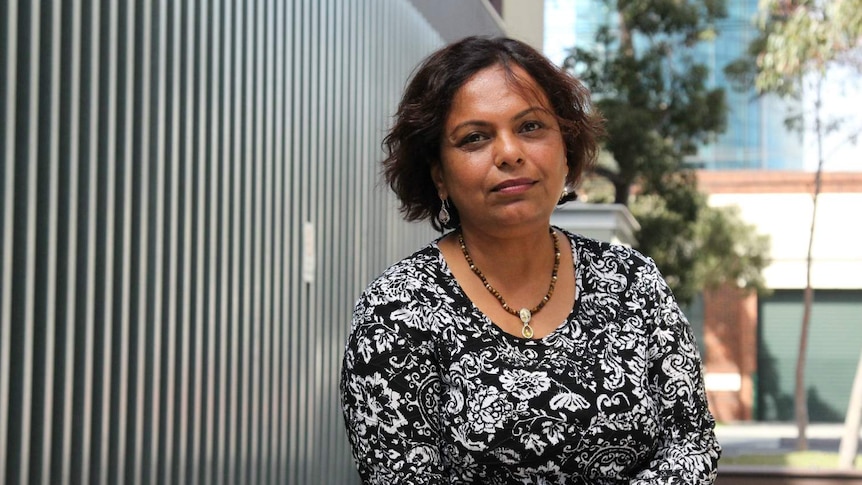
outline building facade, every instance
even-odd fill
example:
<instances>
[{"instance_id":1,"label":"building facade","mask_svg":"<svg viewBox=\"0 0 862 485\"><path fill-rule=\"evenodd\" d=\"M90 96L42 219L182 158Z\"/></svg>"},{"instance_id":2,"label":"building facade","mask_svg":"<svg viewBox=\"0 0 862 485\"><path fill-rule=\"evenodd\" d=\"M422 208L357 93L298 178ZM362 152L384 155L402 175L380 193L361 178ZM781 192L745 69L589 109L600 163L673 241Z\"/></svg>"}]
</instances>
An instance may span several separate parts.
<instances>
[{"instance_id":1,"label":"building facade","mask_svg":"<svg viewBox=\"0 0 862 485\"><path fill-rule=\"evenodd\" d=\"M488 2L379 0L40 2L0 1L0 431L0 483L247 483L346 484L359 482L345 437L337 385L353 304L364 286L387 266L436 236L429 225L404 224L389 192L380 182L381 141L409 74L418 62L449 39L470 34L502 34L501 18Z\"/></svg>"},{"instance_id":2,"label":"building facade","mask_svg":"<svg viewBox=\"0 0 862 485\"><path fill-rule=\"evenodd\" d=\"M728 108L727 129L714 143L704 146L690 162L697 167L710 170L801 170L803 166L802 141L801 134L789 132L785 126L785 119L798 109L798 103L783 100L773 95L758 96L753 86L743 91L736 90L724 72L724 67L733 62L746 56L750 44L759 34L756 22L759 1L755 0L727 0L727 17L716 22L717 36L711 41L698 45L696 55L706 63L710 70L712 87L724 87Z\"/></svg>"},{"instance_id":3,"label":"building facade","mask_svg":"<svg viewBox=\"0 0 862 485\"><path fill-rule=\"evenodd\" d=\"M771 262L763 274L771 293L759 296L729 287L707 291L704 295L703 330L706 350L707 389L713 411L720 420L793 421L796 364L798 359L803 309L803 290L806 285L808 245L813 207L814 174L803 172L761 171L702 171L698 175L701 188L708 194L711 206L739 206L743 219L771 238ZM862 227L856 221L858 208L862 207L862 172L825 172L818 201L812 255L811 278L814 295L805 368L809 415L812 422L843 422L854 377L862 348Z\"/></svg>"},{"instance_id":4,"label":"building facade","mask_svg":"<svg viewBox=\"0 0 862 485\"><path fill-rule=\"evenodd\" d=\"M743 92L735 91L723 70L726 65L745 56L750 42L759 34L755 22L758 0L727 0L727 17L717 22L715 26L717 34L714 39L700 43L695 49L695 57L710 69L710 87L724 88L729 111L726 131L712 143L701 147L698 154L688 161L692 166L709 170L801 170L803 166L801 135L788 132L783 123L796 105L772 96L757 96L753 87ZM560 21L547 16L564 16L573 20L568 25L546 30L545 46L555 57L555 61L562 62L565 50L574 46L589 49L595 45L596 33L604 26L614 27L617 23L617 14L610 3L601 1L547 0L546 23L553 25ZM570 28L573 32L560 34L560 29ZM559 46L559 42L571 42L573 45Z\"/></svg>"}]
</instances>

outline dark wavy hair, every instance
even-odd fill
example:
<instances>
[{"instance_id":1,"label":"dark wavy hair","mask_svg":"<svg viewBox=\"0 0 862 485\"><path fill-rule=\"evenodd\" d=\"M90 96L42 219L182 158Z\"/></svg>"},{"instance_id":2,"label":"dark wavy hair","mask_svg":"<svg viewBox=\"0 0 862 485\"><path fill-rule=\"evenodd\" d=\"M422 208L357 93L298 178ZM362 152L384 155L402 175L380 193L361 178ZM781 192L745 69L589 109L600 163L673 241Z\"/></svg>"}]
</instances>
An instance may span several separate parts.
<instances>
[{"instance_id":1,"label":"dark wavy hair","mask_svg":"<svg viewBox=\"0 0 862 485\"><path fill-rule=\"evenodd\" d=\"M560 126L565 146L568 167L567 186L574 187L584 170L594 164L599 150L599 140L604 134L604 120L591 104L588 89L579 81L555 65L540 53L523 42L507 38L493 38L473 36L462 39L433 53L421 63L406 88L395 116L395 122L382 142L386 157L383 162L385 179L400 200L402 213L408 222L429 218L435 229L443 231L443 227L437 218L441 203L431 175L431 167L440 162L440 153L444 127L456 92L477 72L496 65L502 66L510 80L516 85L523 86L523 81L518 79L513 71L513 66L518 66L531 76L547 97ZM456 208L452 207L450 221L445 227L457 227L459 220Z\"/></svg>"}]
</instances>

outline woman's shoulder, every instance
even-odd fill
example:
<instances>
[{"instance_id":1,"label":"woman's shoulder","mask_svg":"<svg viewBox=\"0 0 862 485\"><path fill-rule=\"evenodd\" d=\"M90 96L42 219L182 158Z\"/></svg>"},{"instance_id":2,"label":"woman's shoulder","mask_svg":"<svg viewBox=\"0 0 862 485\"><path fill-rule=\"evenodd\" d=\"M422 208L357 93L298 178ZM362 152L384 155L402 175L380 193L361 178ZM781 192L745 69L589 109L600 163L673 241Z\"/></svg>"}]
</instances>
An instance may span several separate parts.
<instances>
[{"instance_id":1,"label":"woman's shoulder","mask_svg":"<svg viewBox=\"0 0 862 485\"><path fill-rule=\"evenodd\" d=\"M436 328L439 318L435 318L434 314L440 302L449 298L440 281L445 275L442 267L441 256L435 242L433 242L391 265L368 285L357 300L353 313L351 336L349 346L364 346L367 342L385 340L406 345L425 345L429 338L428 332Z\"/></svg>"},{"instance_id":2,"label":"woman's shoulder","mask_svg":"<svg viewBox=\"0 0 862 485\"><path fill-rule=\"evenodd\" d=\"M575 251L578 261L588 264L599 262L614 262L638 267L655 265L653 260L636 249L625 245L603 241L578 234L565 229L557 228L568 237Z\"/></svg>"},{"instance_id":3,"label":"woman's shoulder","mask_svg":"<svg viewBox=\"0 0 862 485\"><path fill-rule=\"evenodd\" d=\"M438 278L441 268L441 256L435 242L430 243L391 265L369 283L362 294L360 300L369 300L373 303L381 303L385 301L409 301L413 293L432 284Z\"/></svg>"}]
</instances>

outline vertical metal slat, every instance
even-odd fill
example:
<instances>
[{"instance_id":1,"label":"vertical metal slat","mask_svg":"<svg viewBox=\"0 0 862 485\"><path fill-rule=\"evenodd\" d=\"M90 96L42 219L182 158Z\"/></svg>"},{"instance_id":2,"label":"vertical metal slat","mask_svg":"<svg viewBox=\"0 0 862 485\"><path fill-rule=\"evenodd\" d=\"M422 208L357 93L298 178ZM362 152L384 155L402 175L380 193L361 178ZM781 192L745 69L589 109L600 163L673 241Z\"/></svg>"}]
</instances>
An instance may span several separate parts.
<instances>
[{"instance_id":1,"label":"vertical metal slat","mask_svg":"<svg viewBox=\"0 0 862 485\"><path fill-rule=\"evenodd\" d=\"M78 239L76 235L78 231L79 167L82 162L80 155L80 96L72 96L69 105L68 127L69 133L69 152L66 159L69 164L69 195L67 199L69 236L66 242L67 259L67 287L62 291L65 296L66 320L57 324L65 326L66 338L64 345L64 390L60 464L53 464L60 467L59 475L63 483L71 483L71 465L73 418L73 398L75 390L74 379L75 347L75 320L77 304L79 300L75 276L77 272ZM77 2L73 4L71 24L72 28L71 39L71 68L70 91L77 94L81 89L81 56L83 47L81 42L82 14L81 4Z\"/></svg>"},{"instance_id":2,"label":"vertical metal slat","mask_svg":"<svg viewBox=\"0 0 862 485\"><path fill-rule=\"evenodd\" d=\"M5 479L7 470L7 459L9 447L8 438L8 419L10 392L10 343L11 333L12 273L13 255L12 239L14 211L15 183L14 163L8 162L15 159L15 128L16 106L13 100L17 100L17 29L18 17L17 2L9 2L7 6L7 14L5 19L7 36L2 43L5 48L6 65L4 65L6 76L4 81L5 89L2 95L5 99L3 140L4 144L3 159L7 161L3 166L3 195L1 220L3 237L0 246L0 301L0 478Z\"/></svg>"},{"instance_id":3,"label":"vertical metal slat","mask_svg":"<svg viewBox=\"0 0 862 485\"><path fill-rule=\"evenodd\" d=\"M141 44L140 75L136 77L136 92L140 92L140 115L138 128L140 143L137 161L140 167L140 175L137 186L139 195L138 254L132 256L138 260L139 273L136 284L137 288L137 327L136 397L135 435L133 483L140 484L145 476L151 475L154 467L151 459L147 460L149 453L145 448L152 425L146 421L146 410L148 398L146 382L148 361L147 356L147 326L151 320L155 321L156 315L148 306L149 232L149 185L151 156L150 151L152 55L152 12L148 3L141 2L140 7L136 4L130 7L130 25L139 26L141 33ZM134 15L139 7L142 12L142 17L138 23Z\"/></svg>"},{"instance_id":4,"label":"vertical metal slat","mask_svg":"<svg viewBox=\"0 0 862 485\"><path fill-rule=\"evenodd\" d=\"M165 457L160 446L165 434L164 427L164 412L162 408L162 394L165 390L163 383L163 334L165 323L165 306L163 289L165 284L165 253L166 245L164 217L165 213L166 175L168 168L168 155L166 146L167 114L168 108L166 100L167 96L167 0L160 0L152 7L157 14L156 45L156 53L154 59L156 63L155 130L155 150L149 161L154 167L155 178L148 190L152 192L155 200L151 203L155 209L151 219L153 223L154 240L152 270L152 283L148 290L152 295L152 339L149 343L152 356L150 367L152 385L150 389L151 429L152 438L150 450L152 463L149 473L154 477L159 477L165 465Z\"/></svg>"},{"instance_id":5,"label":"vertical metal slat","mask_svg":"<svg viewBox=\"0 0 862 485\"><path fill-rule=\"evenodd\" d=\"M232 329L230 323L236 319L231 310L236 307L232 297L235 293L232 283L235 281L233 269L234 264L231 258L232 238L233 177L231 173L233 118L235 112L233 104L233 59L237 56L232 42L234 37L232 2L226 1L221 4L225 15L216 25L223 26L224 32L221 45L225 46L221 56L213 56L223 64L220 70L223 74L223 86L220 97L223 101L223 107L221 125L222 188L224 193L220 200L222 228L221 241L221 268L219 308L221 340L219 344L219 397L218 430L216 462L217 472L216 483L220 484L232 476L234 427L230 417L231 403L233 395L233 380L230 374L235 366L228 366L231 359L229 342L233 341L234 336L229 334Z\"/></svg>"},{"instance_id":6,"label":"vertical metal slat","mask_svg":"<svg viewBox=\"0 0 862 485\"><path fill-rule=\"evenodd\" d=\"M54 0L52 4L50 43L51 60L50 73L50 97L48 101L50 108L50 119L48 128L48 177L47 254L45 294L45 318L44 363L42 433L41 442L42 446L41 467L41 482L46 485L50 479L53 402L55 340L56 330L57 262L57 249L58 193L60 113L59 105L60 89L60 10L59 0Z\"/></svg>"},{"instance_id":7,"label":"vertical metal slat","mask_svg":"<svg viewBox=\"0 0 862 485\"><path fill-rule=\"evenodd\" d=\"M126 61L122 67L125 81L123 85L115 84L117 92L121 94L125 111L116 115L121 119L116 122L123 133L122 157L115 162L121 166L123 177L120 188L124 202L121 208L123 225L121 235L120 272L122 276L120 292L120 312L119 316L120 346L119 355L124 356L119 363L118 409L121 414L117 424L116 462L117 481L123 481L127 478L126 461L130 450L133 454L141 448L132 447L129 451L127 433L130 424L134 424L136 417L130 414L128 404L131 381L129 356L130 354L132 289L131 285L132 265L132 230L133 184L134 80L135 52L134 46L135 24L133 17L135 6L133 2L127 8L123 43L126 48L121 57L117 47L111 50L111 60L119 65L120 59ZM119 45L119 8L112 8L110 16L111 36Z\"/></svg>"},{"instance_id":8,"label":"vertical metal slat","mask_svg":"<svg viewBox=\"0 0 862 485\"><path fill-rule=\"evenodd\" d=\"M281 409L285 406L283 380L285 373L283 362L282 329L284 322L282 311L282 286L284 275L283 261L284 245L282 224L283 220L284 193L283 188L283 167L285 162L284 149L284 125L283 121L285 100L284 59L285 30L284 25L284 2L271 2L270 7L271 26L273 39L271 43L273 51L271 64L274 68L270 77L274 94L270 135L272 148L272 208L273 212L272 223L272 283L271 294L272 302L271 323L272 327L271 342L273 349L272 353L271 398L270 404L271 418L269 453L270 458L269 471L270 482L275 483L282 481L280 464L284 458L282 433L281 435L282 417Z\"/></svg>"},{"instance_id":9,"label":"vertical metal slat","mask_svg":"<svg viewBox=\"0 0 862 485\"><path fill-rule=\"evenodd\" d=\"M206 391L202 398L206 410L202 429L199 435L202 441L201 476L201 483L217 483L213 473L220 455L213 445L220 433L216 420L217 396L215 391L217 373L216 362L222 361L216 357L217 341L217 333L221 327L221 312L217 311L218 307L221 271L218 263L218 243L222 238L223 227L220 223L219 214L221 197L219 196L221 160L218 141L221 118L220 103L213 102L210 111L202 108L202 121L205 113L207 122L201 129L201 145L208 142L209 148L205 155L201 150L202 162L209 162L210 178L207 192L208 222L210 230L206 253L208 257L206 262L208 278L206 282L206 320L208 328L206 347ZM220 99L220 46L221 4L215 0L212 4L212 15L207 14L201 16L202 29L210 33L204 36L209 40L201 45L208 45L212 58L212 65L207 65L207 55L200 56L204 65L200 70L211 78L212 88L202 100ZM209 2L203 2L205 11ZM209 129L205 137L203 131Z\"/></svg>"},{"instance_id":10,"label":"vertical metal slat","mask_svg":"<svg viewBox=\"0 0 862 485\"><path fill-rule=\"evenodd\" d=\"M253 23L254 19L254 1L247 1L244 9L238 9L241 13L241 48L243 59L239 69L242 79L240 92L242 101L240 111L243 122L238 133L241 138L242 150L236 161L242 160L240 199L241 225L242 230L239 255L241 261L240 314L238 322L241 326L240 391L239 407L236 411L240 432L238 460L239 482L248 482L251 467L249 453L252 439L251 434L253 382L254 370L252 357L253 339L256 332L252 306L253 268L254 215L253 210L254 190L253 181L257 162L254 149L254 69L255 51Z\"/></svg>"},{"instance_id":11,"label":"vertical metal slat","mask_svg":"<svg viewBox=\"0 0 862 485\"><path fill-rule=\"evenodd\" d=\"M242 444L238 412L240 401L240 354L241 336L240 327L242 320L240 312L242 254L241 249L241 217L242 159L242 96L243 52L241 48L243 31L241 27L242 11L238 5L227 22L232 25L231 46L233 50L232 63L232 80L229 97L233 105L231 110L233 117L230 121L230 134L233 142L231 148L232 157L229 164L231 188L231 206L230 283L230 317L228 326L230 330L230 353L229 360L232 364L229 370L228 437L228 451L227 456L228 480L231 484L241 482L240 456Z\"/></svg>"},{"instance_id":12,"label":"vertical metal slat","mask_svg":"<svg viewBox=\"0 0 862 485\"><path fill-rule=\"evenodd\" d=\"M196 260L192 252L193 212L199 201L200 179L197 175L203 172L195 161L195 121L196 97L194 92L197 39L194 26L196 13L194 0L185 3L184 15L177 19L177 51L184 52L183 58L178 60L177 76L185 80L178 89L182 96L181 102L185 116L182 122L182 133L177 126L177 133L181 133L184 150L180 160L183 177L178 181L177 190L185 192L180 216L183 229L178 246L181 250L182 262L179 272L182 290L178 295L180 309L178 313L180 330L179 369L179 383L177 387L180 394L177 420L178 428L174 433L178 439L177 462L171 476L173 482L185 482L190 450L195 444L194 427L189 424L189 412L190 392L194 400L195 391L199 388L199 379L189 382L193 371L189 367L193 356L197 364L201 349L199 345L192 347L191 332L193 327L197 335L201 322L197 315L192 319L193 304L198 301L200 281L197 277L192 289L192 275L196 268ZM190 355L194 348L194 356ZM185 29L180 28L185 23Z\"/></svg>"},{"instance_id":13,"label":"vertical metal slat","mask_svg":"<svg viewBox=\"0 0 862 485\"><path fill-rule=\"evenodd\" d=\"M164 97L160 96L164 112L164 153L164 184L167 206L163 221L160 217L159 225L167 228L166 237L157 239L164 250L166 261L163 287L167 289L165 296L162 324L165 333L160 340L164 342L162 362L164 379L159 386L164 395L160 402L161 424L160 453L162 457L161 478L162 483L170 483L174 464L174 416L176 393L176 355L177 335L178 263L179 175L181 138L179 129L180 97L180 36L181 9L178 5L170 10L166 1L160 13L164 35L162 48L165 52L164 77L160 77L160 84L165 86ZM162 291L161 285L155 291Z\"/></svg>"},{"instance_id":14,"label":"vertical metal slat","mask_svg":"<svg viewBox=\"0 0 862 485\"><path fill-rule=\"evenodd\" d=\"M288 339L290 361L288 365L288 381L290 390L287 408L289 412L286 425L289 456L287 462L296 465L287 467L288 474L287 481L291 483L299 483L300 463L300 447L299 436L301 436L300 391L302 383L299 372L302 367L300 354L301 320L305 284L299 276L301 269L300 254L303 216L302 187L307 186L302 179L303 134L302 130L303 100L304 95L302 73L305 72L301 61L308 55L303 53L303 31L308 28L303 23L303 2L298 0L293 4L291 29L293 43L290 56L291 66L292 107L290 112L291 132L290 180L291 184L290 200L291 214L287 221L290 227L291 248L289 269L290 281L289 304L288 331L293 338Z\"/></svg>"},{"instance_id":15,"label":"vertical metal slat","mask_svg":"<svg viewBox=\"0 0 862 485\"><path fill-rule=\"evenodd\" d=\"M246 232L246 288L247 322L245 326L248 335L246 364L248 384L247 402L244 408L247 440L244 448L246 455L244 462L248 468L243 477L250 483L258 483L257 466L259 462L258 447L260 414L261 354L261 335L265 324L261 320L260 297L261 255L260 246L262 230L261 218L262 206L262 126L263 62L261 58L264 52L260 16L262 8L259 1L249 1L246 23L248 27L246 34L248 45L246 94L247 102L246 144L250 170L246 182L246 213L245 220L251 225Z\"/></svg>"},{"instance_id":16,"label":"vertical metal slat","mask_svg":"<svg viewBox=\"0 0 862 485\"><path fill-rule=\"evenodd\" d=\"M195 2L191 2L189 8L189 36L194 35L194 26L197 22L198 35L195 47L191 50L198 77L189 83L189 91L196 92L197 125L189 129L197 143L194 155L195 163L191 165L196 171L198 192L194 205L196 209L194 220L195 240L193 269L195 282L194 303L194 315L190 320L194 321L195 332L194 341L195 353L191 371L194 382L191 401L191 410L184 411L191 415L191 468L188 475L181 475L181 479L186 480L189 476L189 483L200 483L201 464L206 462L201 458L201 436L205 410L209 411L212 402L205 402L203 397L204 361L204 326L214 323L205 316L204 295L206 288L212 286L212 282L205 279L206 253L205 236L207 201L207 163L213 160L207 158L206 133L207 121L206 117L207 81L207 43L206 28L209 22L207 7L207 2L201 2L199 12Z\"/></svg>"},{"instance_id":17,"label":"vertical metal slat","mask_svg":"<svg viewBox=\"0 0 862 485\"><path fill-rule=\"evenodd\" d=\"M272 112L273 96L272 73L274 65L272 54L274 45L273 38L273 22L272 1L262 0L258 4L257 26L258 36L258 100L256 108L260 122L257 127L258 135L257 144L261 162L258 168L258 181L259 203L257 209L258 233L260 240L256 246L259 253L257 260L258 265L258 284L257 311L261 332L258 345L261 365L258 382L259 397L255 404L259 414L255 427L259 434L255 441L256 474L252 477L254 482L270 483L269 465L271 458L269 444L271 413L270 403L272 362L271 347L272 322L271 309L272 264L271 251L273 194L272 189Z\"/></svg>"},{"instance_id":18,"label":"vertical metal slat","mask_svg":"<svg viewBox=\"0 0 862 485\"><path fill-rule=\"evenodd\" d=\"M17 186L24 188L26 200L25 227L25 238L24 287L20 290L23 308L23 346L23 356L21 381L21 409L20 416L16 416L20 424L20 443L16 444L20 451L18 467L20 484L28 483L30 444L31 408L29 404L33 394L33 344L35 287L35 267L37 189L38 145L39 97L38 90L30 92L27 101L27 167L26 180ZM38 46L40 42L40 20L41 14L39 5L33 5L30 20L30 46ZM31 61L29 75L30 85L35 85L39 79L39 58ZM9 160L15 160L14 154Z\"/></svg>"},{"instance_id":19,"label":"vertical metal slat","mask_svg":"<svg viewBox=\"0 0 862 485\"><path fill-rule=\"evenodd\" d=\"M85 307L84 314L84 347L81 351L83 356L83 385L79 387L76 381L76 392L81 392L83 401L80 447L81 452L80 473L80 482L90 482L91 476L92 425L93 420L92 409L95 398L93 394L95 338L96 272L97 208L98 166L98 93L100 92L98 55L100 42L100 10L92 7L90 16L91 41L86 54L89 58L90 71L88 76L90 83L87 88L88 112L89 123L84 134L86 141L87 158L84 162L89 176L86 184L88 192L87 199L88 214L85 239L87 243L86 249L85 268L86 281L82 301Z\"/></svg>"},{"instance_id":20,"label":"vertical metal slat","mask_svg":"<svg viewBox=\"0 0 862 485\"><path fill-rule=\"evenodd\" d=\"M114 249L116 177L116 63L110 58L110 51L107 59L102 59L101 55L94 58L94 64L98 64L100 72L107 71L107 81L105 86L100 86L99 94L104 91L107 95L105 101L107 105L106 118L103 123L104 131L100 130L97 135L99 140L105 140L106 149L104 154L105 180L105 207L99 209L100 214L104 210L104 273L96 276L103 282L104 293L99 299L99 304L103 307L102 314L103 338L101 380L101 396L94 396L94 400L101 397L101 436L98 437L100 454L97 475L101 484L109 483L109 460L111 449L110 442L112 407L111 409L112 383L114 369L113 354L113 345ZM116 45L116 37L111 37L110 20L110 10L108 14L109 24L108 37L106 41L109 48ZM99 22L93 27L101 32L101 13ZM102 96L98 96L99 105L103 101Z\"/></svg>"},{"instance_id":21,"label":"vertical metal slat","mask_svg":"<svg viewBox=\"0 0 862 485\"><path fill-rule=\"evenodd\" d=\"M285 124L279 132L280 137L285 140L282 159L284 167L281 203L284 208L284 223L282 227L284 259L282 261L282 295L280 299L283 304L281 324L281 396L284 403L280 409L279 444L280 451L279 458L283 461L283 465L279 466L279 481L290 481L292 471L296 468L288 465L294 455L291 446L291 420L294 414L292 401L294 381L292 372L293 354L291 350L292 334L292 322L296 312L293 297L297 281L295 276L296 232L296 215L294 171L296 149L295 126L293 120L295 92L293 81L296 75L297 68L294 62L295 19L294 15L295 3L291 2L284 10L282 31L284 36L284 50L281 57L284 63L284 74L280 84L283 93L284 105L281 117L285 120Z\"/></svg>"}]
</instances>

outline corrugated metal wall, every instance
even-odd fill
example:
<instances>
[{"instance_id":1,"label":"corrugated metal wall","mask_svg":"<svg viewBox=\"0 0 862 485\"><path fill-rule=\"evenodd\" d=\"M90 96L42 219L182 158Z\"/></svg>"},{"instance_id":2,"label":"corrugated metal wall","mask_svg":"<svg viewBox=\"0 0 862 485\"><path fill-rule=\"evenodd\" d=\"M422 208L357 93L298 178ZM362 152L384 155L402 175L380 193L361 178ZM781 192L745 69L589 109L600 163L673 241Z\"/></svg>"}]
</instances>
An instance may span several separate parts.
<instances>
[{"instance_id":1,"label":"corrugated metal wall","mask_svg":"<svg viewBox=\"0 0 862 485\"><path fill-rule=\"evenodd\" d=\"M336 383L352 305L364 285L385 266L433 237L429 227L402 224L387 189L379 183L380 141L408 73L441 40L407 1L388 0L128 1L5 1L0 2L0 118L2 269L0 273L0 481L7 483L349 483L357 481L344 436Z\"/></svg>"}]
</instances>

